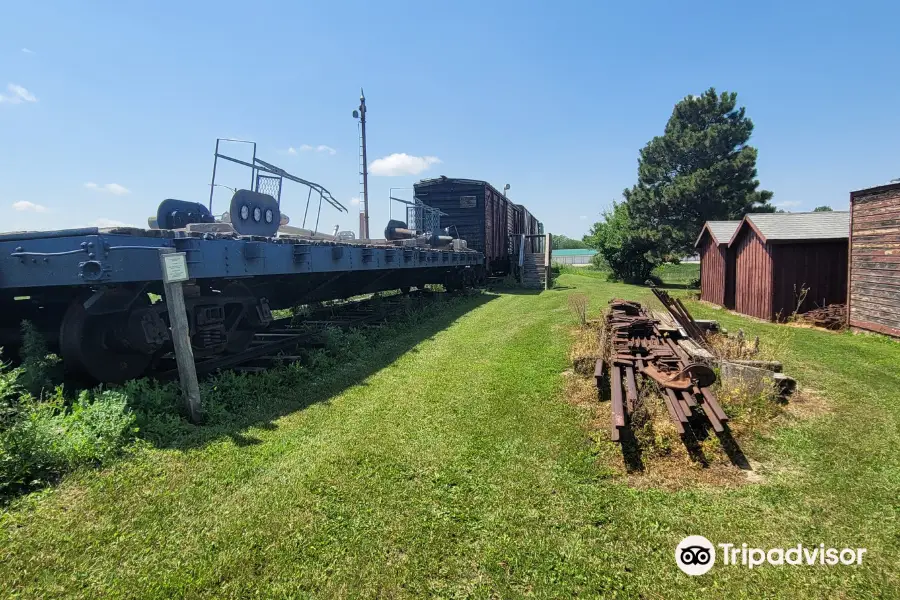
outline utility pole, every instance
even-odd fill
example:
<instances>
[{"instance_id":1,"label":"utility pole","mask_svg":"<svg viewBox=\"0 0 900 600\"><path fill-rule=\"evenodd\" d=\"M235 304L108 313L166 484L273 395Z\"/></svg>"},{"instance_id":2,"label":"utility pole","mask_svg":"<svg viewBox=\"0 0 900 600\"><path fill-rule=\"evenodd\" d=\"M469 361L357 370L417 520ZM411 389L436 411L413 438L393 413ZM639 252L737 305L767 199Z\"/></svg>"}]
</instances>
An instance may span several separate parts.
<instances>
[{"instance_id":1,"label":"utility pole","mask_svg":"<svg viewBox=\"0 0 900 600\"><path fill-rule=\"evenodd\" d=\"M360 221L360 237L364 239L369 239L369 222L368 199L367 170L366 137L366 109L364 93L361 87L360 105L358 111L353 111L354 118L359 118L361 134L360 133L361 156L361 170L363 193L363 210Z\"/></svg>"}]
</instances>

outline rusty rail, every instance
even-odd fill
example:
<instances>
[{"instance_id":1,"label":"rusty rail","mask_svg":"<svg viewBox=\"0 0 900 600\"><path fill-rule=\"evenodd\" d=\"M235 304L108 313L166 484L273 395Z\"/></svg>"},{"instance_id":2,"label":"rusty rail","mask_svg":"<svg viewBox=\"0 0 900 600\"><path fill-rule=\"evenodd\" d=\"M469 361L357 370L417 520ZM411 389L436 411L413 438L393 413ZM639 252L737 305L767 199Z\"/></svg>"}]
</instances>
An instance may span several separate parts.
<instances>
[{"instance_id":1,"label":"rusty rail","mask_svg":"<svg viewBox=\"0 0 900 600\"><path fill-rule=\"evenodd\" d=\"M691 338L707 350L711 349L708 342L706 333L695 321L680 299L671 297L666 291L653 287L651 290L660 302L672 316L690 338Z\"/></svg>"},{"instance_id":2,"label":"rusty rail","mask_svg":"<svg viewBox=\"0 0 900 600\"><path fill-rule=\"evenodd\" d=\"M631 415L640 400L639 376L663 389L662 397L671 421L681 435L685 434L691 420L701 421L705 419L715 432L723 432L728 418L709 387L715 380L714 373L707 366L691 363L688 356L666 332L661 331L659 321L638 303L615 299L610 301L610 309L606 317L605 332L609 344L607 360L598 360L594 370L597 387L609 386L612 409L611 437L613 441L621 441L621 430L628 426ZM679 301L672 301L664 291L657 296L683 328L693 337L695 331L699 337L704 335Z\"/></svg>"}]
</instances>

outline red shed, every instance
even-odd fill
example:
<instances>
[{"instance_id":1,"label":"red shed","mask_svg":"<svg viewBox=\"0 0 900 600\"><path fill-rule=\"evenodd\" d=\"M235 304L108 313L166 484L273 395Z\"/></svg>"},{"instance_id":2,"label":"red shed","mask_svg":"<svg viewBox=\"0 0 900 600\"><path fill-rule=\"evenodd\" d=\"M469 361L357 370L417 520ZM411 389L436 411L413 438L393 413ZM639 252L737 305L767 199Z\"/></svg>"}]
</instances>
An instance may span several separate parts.
<instances>
[{"instance_id":1,"label":"red shed","mask_svg":"<svg viewBox=\"0 0 900 600\"><path fill-rule=\"evenodd\" d=\"M847 290L848 246L850 213L845 211L803 213L763 213L745 215L728 245L735 250L735 311L767 320L783 320L795 311L802 313L816 307L845 302ZM807 289L806 298L799 302L803 289Z\"/></svg>"},{"instance_id":2,"label":"red shed","mask_svg":"<svg viewBox=\"0 0 900 600\"><path fill-rule=\"evenodd\" d=\"M734 308L735 294L735 259L734 250L729 248L728 244L741 221L706 221L695 244L700 256L701 282L701 299L730 308Z\"/></svg>"},{"instance_id":3,"label":"red shed","mask_svg":"<svg viewBox=\"0 0 900 600\"><path fill-rule=\"evenodd\" d=\"M852 192L850 198L851 216L849 288L848 303L849 324L853 327L869 330L900 337L900 184L896 183Z\"/></svg>"}]
</instances>

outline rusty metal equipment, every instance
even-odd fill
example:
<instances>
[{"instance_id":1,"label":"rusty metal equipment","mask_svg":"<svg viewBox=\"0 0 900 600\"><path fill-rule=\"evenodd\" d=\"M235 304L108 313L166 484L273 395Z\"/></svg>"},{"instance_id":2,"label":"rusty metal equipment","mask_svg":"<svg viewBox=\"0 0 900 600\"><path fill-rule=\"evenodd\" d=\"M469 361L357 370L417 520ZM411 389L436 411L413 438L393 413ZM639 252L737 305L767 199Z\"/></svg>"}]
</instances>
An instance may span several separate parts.
<instances>
[{"instance_id":1,"label":"rusty metal equipment","mask_svg":"<svg viewBox=\"0 0 900 600\"><path fill-rule=\"evenodd\" d=\"M676 342L670 330L661 331L660 322L638 303L619 299L612 299L604 327L604 334L609 351L606 360L601 359L596 362L595 373L598 389L608 384L612 406L612 441L620 441L622 428L628 427L629 417L639 400L638 376L641 375L660 386L664 402L670 417L680 434L684 435L690 419L706 419L716 432L722 432L728 419L710 388L715 381L715 373L709 366L692 362L689 356ZM684 329L703 338L699 328L681 304L675 301L665 305Z\"/></svg>"},{"instance_id":2,"label":"rusty metal equipment","mask_svg":"<svg viewBox=\"0 0 900 600\"><path fill-rule=\"evenodd\" d=\"M846 327L847 319L847 312L845 304L831 304L829 305L811 310L798 316L800 321L816 326L832 330L839 330Z\"/></svg>"},{"instance_id":3,"label":"rusty metal equipment","mask_svg":"<svg viewBox=\"0 0 900 600\"><path fill-rule=\"evenodd\" d=\"M700 327L690 314L679 298L672 298L665 290L654 287L651 290L660 302L672 316L678 324L686 333L691 338L706 349L710 349L707 340L706 332Z\"/></svg>"}]
</instances>

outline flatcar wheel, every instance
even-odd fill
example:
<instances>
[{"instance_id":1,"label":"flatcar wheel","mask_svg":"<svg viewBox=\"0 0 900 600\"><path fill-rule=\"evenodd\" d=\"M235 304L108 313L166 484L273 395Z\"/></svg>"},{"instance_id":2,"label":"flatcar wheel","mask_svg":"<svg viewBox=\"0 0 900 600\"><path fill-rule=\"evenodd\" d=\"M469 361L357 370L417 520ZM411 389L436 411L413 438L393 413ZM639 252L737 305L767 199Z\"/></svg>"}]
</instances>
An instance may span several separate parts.
<instances>
[{"instance_id":1,"label":"flatcar wheel","mask_svg":"<svg viewBox=\"0 0 900 600\"><path fill-rule=\"evenodd\" d=\"M152 359L152 355L126 350L119 344L112 344L118 335L115 328L122 320L124 313L92 315L85 310L83 304L85 298L81 297L72 302L63 317L60 329L59 345L62 357L68 371L83 373L100 382L119 383L141 376L148 368ZM131 293L112 290L107 294L122 294L124 303L132 298ZM148 304L150 300L142 296L144 304Z\"/></svg>"},{"instance_id":2,"label":"flatcar wheel","mask_svg":"<svg viewBox=\"0 0 900 600\"><path fill-rule=\"evenodd\" d=\"M226 353L233 354L242 352L248 348L253 340L256 332L252 329L247 329L248 325L246 315L241 314L240 320L233 329L227 332ZM233 282L226 285L221 294L227 298L252 299L254 305L256 301L255 295L244 283ZM235 304L232 303L231 310L239 310Z\"/></svg>"}]
</instances>

